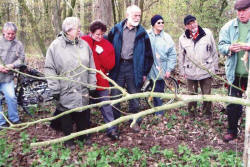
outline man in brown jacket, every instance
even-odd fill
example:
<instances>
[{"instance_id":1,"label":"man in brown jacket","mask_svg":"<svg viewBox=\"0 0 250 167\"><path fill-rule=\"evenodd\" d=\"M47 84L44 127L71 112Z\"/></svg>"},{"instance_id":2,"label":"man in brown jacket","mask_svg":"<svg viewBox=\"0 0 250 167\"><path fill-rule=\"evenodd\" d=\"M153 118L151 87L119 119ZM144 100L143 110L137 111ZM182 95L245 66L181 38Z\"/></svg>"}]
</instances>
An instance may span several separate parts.
<instances>
[{"instance_id":1,"label":"man in brown jacket","mask_svg":"<svg viewBox=\"0 0 250 167\"><path fill-rule=\"evenodd\" d=\"M17 28L15 24L11 22L8 22L4 24L2 32L3 32L3 37L0 38L0 91L4 94L6 102L8 106L8 119L13 123L18 123L20 122L18 113L17 108L17 99L15 95L14 87L14 83L13 79L14 79L13 73L10 69L17 67L23 63L25 58L24 49L23 45L20 41L16 40L16 36ZM1 104L0 106L0 130L4 127L8 126L4 117L3 118ZM0 102L1 103L1 99Z\"/></svg>"},{"instance_id":2,"label":"man in brown jacket","mask_svg":"<svg viewBox=\"0 0 250 167\"><path fill-rule=\"evenodd\" d=\"M215 42L212 33L209 29L204 28L204 29L199 26L197 22L195 17L191 15L187 15L184 19L184 22L186 30L179 38L179 50L178 65L181 73L183 77L187 79L188 90L190 94L198 94L198 83L200 86L202 94L210 94L211 90L212 78L209 72L214 73L218 68L218 57ZM192 102L188 104L188 111L193 118L197 113L196 107L198 102ZM203 109L210 119L212 115L211 110L211 102L203 102Z\"/></svg>"}]
</instances>

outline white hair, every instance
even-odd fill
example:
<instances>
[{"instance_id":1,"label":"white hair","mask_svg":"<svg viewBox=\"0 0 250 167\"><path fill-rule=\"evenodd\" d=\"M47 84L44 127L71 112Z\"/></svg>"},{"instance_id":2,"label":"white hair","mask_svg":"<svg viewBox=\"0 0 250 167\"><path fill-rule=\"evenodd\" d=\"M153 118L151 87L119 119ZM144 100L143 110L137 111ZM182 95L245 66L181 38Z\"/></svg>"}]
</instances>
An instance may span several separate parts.
<instances>
[{"instance_id":1,"label":"white hair","mask_svg":"<svg viewBox=\"0 0 250 167\"><path fill-rule=\"evenodd\" d=\"M129 16L131 13L136 12L141 12L141 9L136 5L132 5L128 7L127 6L126 14Z\"/></svg>"},{"instance_id":2,"label":"white hair","mask_svg":"<svg viewBox=\"0 0 250 167\"><path fill-rule=\"evenodd\" d=\"M76 28L80 26L80 22L79 18L75 17L69 17L65 18L65 19L62 24L62 31L66 33L74 28Z\"/></svg>"},{"instance_id":3,"label":"white hair","mask_svg":"<svg viewBox=\"0 0 250 167\"><path fill-rule=\"evenodd\" d=\"M17 26L12 22L8 22L4 24L3 29L4 30L10 29L11 30L15 32L17 32Z\"/></svg>"}]
</instances>

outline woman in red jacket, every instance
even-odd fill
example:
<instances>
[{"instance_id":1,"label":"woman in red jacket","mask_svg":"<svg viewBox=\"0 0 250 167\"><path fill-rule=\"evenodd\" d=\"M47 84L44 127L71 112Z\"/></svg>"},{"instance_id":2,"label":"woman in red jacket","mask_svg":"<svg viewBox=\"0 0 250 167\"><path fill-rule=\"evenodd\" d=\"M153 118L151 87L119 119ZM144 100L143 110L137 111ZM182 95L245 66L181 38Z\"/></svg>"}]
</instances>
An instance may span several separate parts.
<instances>
[{"instance_id":1,"label":"woman in red jacket","mask_svg":"<svg viewBox=\"0 0 250 167\"><path fill-rule=\"evenodd\" d=\"M90 26L90 34L86 36L83 36L82 39L86 41L89 45L92 50L96 68L97 70L101 70L105 75L114 67L115 63L115 54L114 49L111 43L107 40L103 38L103 36L107 29L105 24L104 24L100 21L94 21ZM99 73L96 74L97 82L97 87L96 91L98 102L100 102L110 100L109 96L109 92L108 89L104 89L109 87L109 82ZM101 107L101 111L104 118L105 124L114 120L114 117L111 105L105 105ZM114 126L107 129L107 135L113 140L117 140L119 137L117 132L117 128L118 127Z\"/></svg>"}]
</instances>

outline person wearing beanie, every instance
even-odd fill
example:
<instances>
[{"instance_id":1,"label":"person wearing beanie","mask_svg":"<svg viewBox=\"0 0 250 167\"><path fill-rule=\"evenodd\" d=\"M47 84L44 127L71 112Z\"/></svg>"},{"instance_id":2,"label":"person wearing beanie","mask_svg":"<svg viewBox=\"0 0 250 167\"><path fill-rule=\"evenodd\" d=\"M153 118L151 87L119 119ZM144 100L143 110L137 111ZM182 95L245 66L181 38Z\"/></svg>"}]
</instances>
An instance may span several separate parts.
<instances>
[{"instance_id":1,"label":"person wearing beanie","mask_svg":"<svg viewBox=\"0 0 250 167\"><path fill-rule=\"evenodd\" d=\"M192 94L198 94L198 85L200 85L201 93L204 94L211 94L211 88L213 79L210 73L215 73L218 69L218 56L214 39L212 32L206 28L202 28L198 23L195 17L191 15L187 15L184 19L184 24L186 29L184 33L180 36L179 41L179 47L178 66L181 74L187 81L188 91ZM195 119L195 118L198 113L197 106L197 102L190 102L188 105L188 111L191 117ZM210 119L212 118L212 114L211 110L212 102L203 102L202 110L206 116Z\"/></svg>"},{"instance_id":2,"label":"person wearing beanie","mask_svg":"<svg viewBox=\"0 0 250 167\"><path fill-rule=\"evenodd\" d=\"M237 97L241 98L244 91L247 87L248 77L249 59L244 59L244 62L242 59L246 53L246 55L250 55L250 20L249 22L250 14L250 0L237 0L234 7L237 12L237 18L234 19L225 24L221 29L219 36L218 48L220 53L226 56L225 69L226 73L226 77L229 83L239 88L240 89L230 86L228 88L228 95L230 96ZM236 104L230 104L226 107L228 119L228 129L226 133L223 138L224 142L228 142L237 138L238 132L238 121L242 114L242 105Z\"/></svg>"},{"instance_id":3,"label":"person wearing beanie","mask_svg":"<svg viewBox=\"0 0 250 167\"><path fill-rule=\"evenodd\" d=\"M165 84L164 80L165 78L169 78L171 74L171 71L175 68L176 62L176 51L174 42L171 37L168 33L164 32L164 21L162 16L158 15L154 15L151 19L151 21L152 29L151 29L147 31L150 39L153 54L154 62L148 76L148 79L155 80L156 80L154 92L164 92ZM154 97L154 106L161 106L163 103L162 99ZM155 114L160 117L164 115L164 111L160 111Z\"/></svg>"}]
</instances>

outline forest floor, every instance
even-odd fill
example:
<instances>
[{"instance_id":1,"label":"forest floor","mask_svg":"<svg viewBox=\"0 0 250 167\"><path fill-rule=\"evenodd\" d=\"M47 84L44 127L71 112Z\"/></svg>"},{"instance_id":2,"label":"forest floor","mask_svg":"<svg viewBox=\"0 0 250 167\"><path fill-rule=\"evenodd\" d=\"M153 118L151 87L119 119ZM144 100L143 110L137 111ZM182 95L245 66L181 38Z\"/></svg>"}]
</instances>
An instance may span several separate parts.
<instances>
[{"instance_id":1,"label":"forest floor","mask_svg":"<svg viewBox=\"0 0 250 167\"><path fill-rule=\"evenodd\" d=\"M199 112L195 119L189 116L186 107L167 110L163 118L159 118L153 115L148 115L143 118L140 133L135 133L129 126L129 121L119 124L120 139L116 141L112 141L104 132L100 132L91 134L91 145L84 144L84 142L79 142L74 150L65 149L62 145L47 146L39 148L30 148L29 143L36 141L44 141L58 138L63 136L63 134L54 130L49 126L49 122L38 124L21 131L4 130L0 132L0 153L5 153L5 159L0 159L0 166L96 166L190 166L238 166L241 162L241 158L244 146L244 119L241 120L242 124L240 126L241 131L237 139L226 144L222 140L223 135L226 131L227 125L227 119L223 103L215 102L212 107L213 119L208 119L203 113L202 108L202 104L198 103ZM34 120L51 116L53 112L54 108L52 104L39 108L34 109L34 116L33 118L22 112L20 112L22 122ZM91 109L91 116L92 128L104 123L99 109ZM223 86L220 81L214 81L213 94L226 94L226 90ZM181 90L185 90L185 84L181 84ZM5 150L9 148L9 153ZM220 156L225 154L225 158ZM176 74L175 78L180 77ZM4 147L1 152L1 147ZM225 165L220 164L225 163Z\"/></svg>"}]
</instances>

